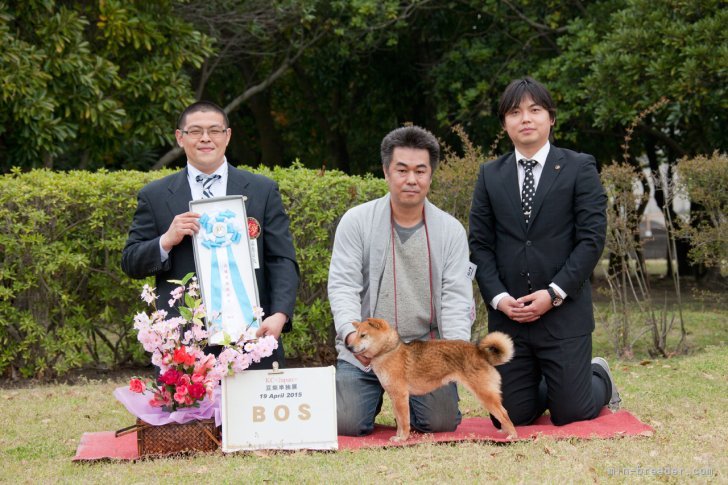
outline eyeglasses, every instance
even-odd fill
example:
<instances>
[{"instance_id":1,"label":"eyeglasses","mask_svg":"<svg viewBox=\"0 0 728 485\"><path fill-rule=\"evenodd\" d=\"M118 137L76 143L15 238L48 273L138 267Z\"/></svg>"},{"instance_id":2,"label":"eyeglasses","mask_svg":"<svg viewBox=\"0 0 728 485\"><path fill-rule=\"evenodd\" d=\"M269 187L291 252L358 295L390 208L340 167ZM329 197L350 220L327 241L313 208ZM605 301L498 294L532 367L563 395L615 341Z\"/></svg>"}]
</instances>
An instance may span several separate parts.
<instances>
[{"instance_id":1,"label":"eyeglasses","mask_svg":"<svg viewBox=\"0 0 728 485\"><path fill-rule=\"evenodd\" d=\"M221 138L227 133L227 129L218 128L217 126L212 128L205 129L199 128L193 128L190 130L180 130L183 134L188 136L192 139L200 139L206 131L210 138Z\"/></svg>"}]
</instances>

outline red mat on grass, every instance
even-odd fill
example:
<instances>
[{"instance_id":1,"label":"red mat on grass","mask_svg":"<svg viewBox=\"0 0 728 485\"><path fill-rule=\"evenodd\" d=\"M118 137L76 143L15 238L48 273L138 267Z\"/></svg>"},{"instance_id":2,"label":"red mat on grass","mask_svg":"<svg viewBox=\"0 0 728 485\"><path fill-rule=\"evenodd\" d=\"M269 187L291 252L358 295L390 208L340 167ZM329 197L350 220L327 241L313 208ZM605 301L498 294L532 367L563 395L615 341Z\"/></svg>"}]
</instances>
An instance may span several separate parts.
<instances>
[{"instance_id":1,"label":"red mat on grass","mask_svg":"<svg viewBox=\"0 0 728 485\"><path fill-rule=\"evenodd\" d=\"M613 414L606 407L595 420L577 422L559 427L552 425L548 416L543 416L532 425L516 427L520 440L534 439L539 436L549 436L562 439L574 438L591 439L602 439L630 435L652 436L653 429L628 412L623 410ZM504 434L497 430L488 418L468 418L463 421L456 431L452 432L428 434L415 434L405 443L395 443L388 441L395 433L395 428L377 425L371 435L364 437L354 437L338 436L339 450L392 446L407 446L425 442L487 441L498 442L508 442ZM113 432L83 433L73 461L91 461L103 459L133 460L138 458L135 432L116 439Z\"/></svg>"},{"instance_id":2,"label":"red mat on grass","mask_svg":"<svg viewBox=\"0 0 728 485\"><path fill-rule=\"evenodd\" d=\"M540 435L563 439L573 438L590 439L602 439L628 435L652 436L653 429L628 412L623 410L613 414L605 407L599 416L593 420L576 422L558 427L553 425L548 416L542 416L531 425L525 426L517 426L518 440L534 439ZM505 435L495 428L489 418L469 418L463 420L460 426L453 432L448 432L429 434L415 434L405 443L395 443L388 441L395 433L395 428L386 426L377 426L371 435L363 437L338 436L339 449L351 449L386 446L405 446L425 442L485 441L500 442L509 442Z\"/></svg>"}]
</instances>

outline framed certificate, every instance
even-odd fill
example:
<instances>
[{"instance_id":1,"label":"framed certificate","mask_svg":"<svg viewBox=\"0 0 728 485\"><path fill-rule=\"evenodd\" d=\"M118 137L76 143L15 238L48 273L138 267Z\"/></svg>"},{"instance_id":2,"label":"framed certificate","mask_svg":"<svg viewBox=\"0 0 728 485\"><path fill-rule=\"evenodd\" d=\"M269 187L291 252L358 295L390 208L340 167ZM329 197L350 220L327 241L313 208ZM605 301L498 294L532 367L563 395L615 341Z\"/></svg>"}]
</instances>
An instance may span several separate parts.
<instances>
[{"instance_id":1,"label":"framed certificate","mask_svg":"<svg viewBox=\"0 0 728 485\"><path fill-rule=\"evenodd\" d=\"M248 231L248 221L245 209L243 195L194 200L189 203L190 210L200 214L200 230L193 238L193 243L196 271L207 316L207 329L210 336L208 340L211 344L219 344L237 341L248 328L259 328L262 313L259 309L259 297L253 265L258 255L252 255Z\"/></svg>"}]
</instances>

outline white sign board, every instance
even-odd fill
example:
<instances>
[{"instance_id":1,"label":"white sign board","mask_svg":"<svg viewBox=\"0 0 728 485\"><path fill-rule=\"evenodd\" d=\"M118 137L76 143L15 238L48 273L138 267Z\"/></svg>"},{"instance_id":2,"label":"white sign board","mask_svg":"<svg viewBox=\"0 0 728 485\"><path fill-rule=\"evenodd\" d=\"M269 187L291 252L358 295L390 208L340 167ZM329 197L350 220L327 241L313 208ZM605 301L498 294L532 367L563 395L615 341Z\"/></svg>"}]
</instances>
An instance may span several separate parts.
<instances>
[{"instance_id":1,"label":"white sign board","mask_svg":"<svg viewBox=\"0 0 728 485\"><path fill-rule=\"evenodd\" d=\"M207 327L210 334L209 343L214 344L223 343L225 333L233 343L237 341L247 328L258 328L260 324L260 315L256 311L259 301L249 234L250 228L244 205L243 196L229 196L190 201L190 210L200 214L200 231L193 237L193 244L197 273L207 314Z\"/></svg>"},{"instance_id":2,"label":"white sign board","mask_svg":"<svg viewBox=\"0 0 728 485\"><path fill-rule=\"evenodd\" d=\"M262 449L314 449L325 450L338 449L336 409L335 368L331 366L315 368L301 368L278 370L247 370L222 380L222 451L227 452Z\"/></svg>"}]
</instances>

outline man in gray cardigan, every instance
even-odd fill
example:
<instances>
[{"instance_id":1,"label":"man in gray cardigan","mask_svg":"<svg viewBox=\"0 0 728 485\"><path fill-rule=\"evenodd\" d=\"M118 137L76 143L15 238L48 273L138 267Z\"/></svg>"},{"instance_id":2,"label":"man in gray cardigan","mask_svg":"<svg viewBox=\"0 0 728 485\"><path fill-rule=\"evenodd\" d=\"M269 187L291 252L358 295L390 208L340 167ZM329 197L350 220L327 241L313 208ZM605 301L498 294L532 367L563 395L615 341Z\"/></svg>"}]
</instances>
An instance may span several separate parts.
<instances>
[{"instance_id":1,"label":"man in gray cardigan","mask_svg":"<svg viewBox=\"0 0 728 485\"><path fill-rule=\"evenodd\" d=\"M465 229L456 219L433 205L426 199L439 158L439 145L434 136L422 128L411 126L394 130L385 137L380 148L384 174L389 187L389 194L351 209L344 215L337 228L329 271L328 294L335 322L338 357L336 378L338 430L340 435L361 436L372 432L375 418L381 408L384 391L365 358L351 353L347 347L355 331L352 322L372 317L385 319L396 328L402 340L455 339L470 341L472 321L472 284L469 276L469 250ZM456 385L452 383L423 396L410 397L411 426L421 432L453 431L461 421Z\"/></svg>"}]
</instances>

